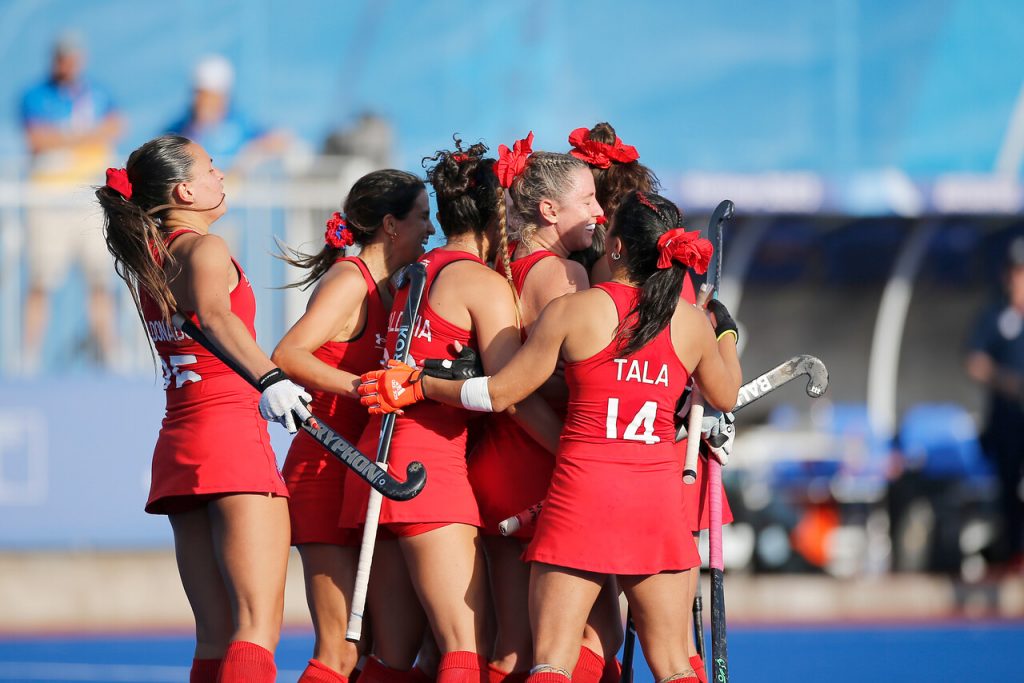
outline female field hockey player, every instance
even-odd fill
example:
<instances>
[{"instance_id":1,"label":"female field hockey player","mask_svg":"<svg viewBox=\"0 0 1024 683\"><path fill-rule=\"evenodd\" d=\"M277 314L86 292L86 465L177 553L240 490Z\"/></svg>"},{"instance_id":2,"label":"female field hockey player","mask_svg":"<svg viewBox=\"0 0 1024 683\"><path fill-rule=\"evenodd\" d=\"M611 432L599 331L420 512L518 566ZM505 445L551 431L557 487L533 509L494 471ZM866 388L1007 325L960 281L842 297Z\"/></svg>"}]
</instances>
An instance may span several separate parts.
<instances>
[{"instance_id":1,"label":"female field hockey player","mask_svg":"<svg viewBox=\"0 0 1024 683\"><path fill-rule=\"evenodd\" d=\"M639 161L639 154L635 147L623 143L610 123L597 123L591 129L577 128L569 134L570 154L588 164L592 171L598 200L609 215L613 216L623 198L632 192L639 191L650 193L657 191L660 183L653 171ZM708 528L707 486L705 477L706 461L698 458L696 483L684 487L684 524L694 533L694 542L698 544L700 531ZM570 257L576 259L589 268L592 284L607 281L610 276L607 260L603 258L607 226L598 226L590 249L573 253ZM691 662L701 681L705 683L705 666L697 651L692 627L688 630L687 643ZM688 272L684 277L681 296L684 301L693 304L697 300L692 278ZM696 566L691 572L687 602L692 603L698 585L700 569ZM733 518L723 487L723 523L731 523ZM685 460L686 439L676 444L681 458Z\"/></svg>"},{"instance_id":2,"label":"female field hockey player","mask_svg":"<svg viewBox=\"0 0 1024 683\"><path fill-rule=\"evenodd\" d=\"M307 419L309 395L286 376L255 343L255 300L251 285L221 238L210 233L211 225L226 212L223 176L203 148L183 137L169 135L150 140L131 154L125 169L108 169L107 184L95 192L105 215L105 237L119 274L130 288L143 323L163 366L167 408L153 456L151 489L145 511L170 517L181 580L196 621L196 645L190 680L194 683L220 681L224 683L274 681L276 672L273 656L280 632L289 541L288 493L278 469L263 417L296 432L295 417ZM259 383L263 393L255 394L248 383L170 322L175 310L187 316Z\"/></svg>"},{"instance_id":3,"label":"female field hockey player","mask_svg":"<svg viewBox=\"0 0 1024 683\"><path fill-rule=\"evenodd\" d=\"M296 286L317 284L304 314L277 345L271 359L312 393L312 412L346 440L357 443L369 418L359 407L357 389L360 374L381 364L392 296L388 288L391 275L423 254L423 246L433 231L425 182L408 172L380 169L358 179L349 192L342 211L328 220L324 247L313 256L293 252L289 262L310 272ZM316 635L313 656L299 683L347 681L359 659L356 646L345 639L360 538L353 530L338 526L347 469L304 431L292 441L282 472L290 493L291 543L298 548L303 566L307 599ZM359 256L344 256L345 246L359 244Z\"/></svg>"},{"instance_id":4,"label":"female field hockey player","mask_svg":"<svg viewBox=\"0 0 1024 683\"><path fill-rule=\"evenodd\" d=\"M400 503L384 500L380 515L380 525L397 539L441 655L437 678L440 683L480 683L493 649L489 623L489 591L478 529L483 523L466 467L471 412L435 403L414 407L396 422L390 449L390 467L402 472L411 460L422 460L429 473L428 484L416 498ZM497 176L526 158L511 152L498 161L484 157L486 146L477 143L464 150L456 140L456 150L438 152L427 174L436 194L438 222L448 241L419 259L426 267L426 284L418 316L412 323L410 352L413 359L436 358L455 359L459 345L479 350L484 370L501 368L521 345L516 306L508 281L485 264L497 254L506 253L504 192ZM554 452L561 423L540 398L528 398L514 409L517 418ZM400 290L392 307L388 351L393 354L408 288ZM360 443L360 451L375 453L380 421L371 420ZM363 521L342 509L347 525ZM366 513L364 496L358 512Z\"/></svg>"}]
</instances>

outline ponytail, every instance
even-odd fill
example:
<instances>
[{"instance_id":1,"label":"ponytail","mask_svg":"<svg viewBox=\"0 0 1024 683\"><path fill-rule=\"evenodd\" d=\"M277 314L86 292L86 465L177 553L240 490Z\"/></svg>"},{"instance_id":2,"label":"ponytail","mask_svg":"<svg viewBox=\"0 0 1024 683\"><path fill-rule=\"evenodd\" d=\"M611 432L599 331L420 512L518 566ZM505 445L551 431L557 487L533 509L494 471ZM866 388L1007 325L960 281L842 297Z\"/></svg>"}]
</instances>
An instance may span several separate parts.
<instances>
[{"instance_id":1,"label":"ponytail","mask_svg":"<svg viewBox=\"0 0 1024 683\"><path fill-rule=\"evenodd\" d=\"M343 227L344 242L365 245L373 240L387 215L391 215L400 220L406 218L425 187L423 180L408 172L390 169L385 169L372 172L358 179L349 191L343 206L344 217L338 212L328 221L324 247L319 252L308 254L279 243L278 257L291 265L308 271L300 280L285 286L304 289L317 282L344 253L343 247L337 246L337 237L331 239L331 233L339 227Z\"/></svg>"},{"instance_id":2,"label":"ponytail","mask_svg":"<svg viewBox=\"0 0 1024 683\"><path fill-rule=\"evenodd\" d=\"M623 356L634 354L648 344L669 325L680 299L686 266L674 259L665 268L659 268L659 238L668 231L683 225L682 215L673 203L655 194L647 194L637 191L626 196L615 215L613 232L624 242L627 270L634 281L642 284L637 302L621 321L616 331L617 347Z\"/></svg>"}]
</instances>

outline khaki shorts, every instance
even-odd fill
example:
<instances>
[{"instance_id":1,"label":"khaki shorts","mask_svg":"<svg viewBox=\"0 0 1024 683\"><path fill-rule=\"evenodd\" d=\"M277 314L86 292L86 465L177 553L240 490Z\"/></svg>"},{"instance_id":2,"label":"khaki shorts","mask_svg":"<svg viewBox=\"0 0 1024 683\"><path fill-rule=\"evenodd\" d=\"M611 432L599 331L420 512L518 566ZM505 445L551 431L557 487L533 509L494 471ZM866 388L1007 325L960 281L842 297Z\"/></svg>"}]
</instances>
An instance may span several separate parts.
<instances>
[{"instance_id":1,"label":"khaki shorts","mask_svg":"<svg viewBox=\"0 0 1024 683\"><path fill-rule=\"evenodd\" d=\"M31 287L50 291L61 285L66 278L71 265L76 262L80 265L86 282L92 288L110 288L112 281L113 261L107 250L102 231L102 217L100 208L93 202L73 207L51 208L42 207L27 209L25 219L26 228L25 243L29 282Z\"/></svg>"}]
</instances>

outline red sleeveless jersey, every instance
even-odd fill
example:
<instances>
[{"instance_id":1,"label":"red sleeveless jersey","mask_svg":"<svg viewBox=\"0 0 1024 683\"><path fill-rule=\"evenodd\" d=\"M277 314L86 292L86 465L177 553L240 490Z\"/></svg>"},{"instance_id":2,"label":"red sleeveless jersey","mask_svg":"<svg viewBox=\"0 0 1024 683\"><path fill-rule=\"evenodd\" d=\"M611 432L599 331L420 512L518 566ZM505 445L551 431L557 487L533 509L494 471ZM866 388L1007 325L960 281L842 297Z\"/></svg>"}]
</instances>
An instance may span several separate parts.
<instances>
[{"instance_id":1,"label":"red sleeveless jersey","mask_svg":"<svg viewBox=\"0 0 1024 683\"><path fill-rule=\"evenodd\" d=\"M409 463L420 460L427 468L427 483L421 493L409 501L399 502L384 499L379 523L461 523L480 526L480 514L468 480L466 461L468 425L474 415L468 411L431 401L425 401L408 407L396 421L390 448L389 470L401 480ZM419 261L426 266L426 281L418 315L413 323L409 343L411 362L420 362L426 358L455 359L454 341L475 349L478 345L474 332L459 327L446 320L429 305L429 293L437 277L446 266L459 261L471 261L486 267L481 259L467 252L437 248L421 257ZM341 516L343 526L352 527L364 521L368 487L353 476L346 480L346 494ZM408 295L408 286L398 290L389 316L387 342L388 356L394 353ZM376 454L380 429L380 417L370 419L359 443L359 450L371 457ZM356 486L361 493L348 493Z\"/></svg>"},{"instance_id":2,"label":"red sleeveless jersey","mask_svg":"<svg viewBox=\"0 0 1024 683\"><path fill-rule=\"evenodd\" d=\"M619 358L615 342L586 360L566 364L566 380L570 389L569 413L562 435L562 441L590 443L605 446L610 444L635 450L638 445L661 445L669 447L674 443L674 417L676 403L689 381L689 373L679 360L671 341L669 326L653 340L628 358ZM635 303L639 289L609 281L595 286L613 298L621 320Z\"/></svg>"},{"instance_id":3,"label":"red sleeveless jersey","mask_svg":"<svg viewBox=\"0 0 1024 683\"><path fill-rule=\"evenodd\" d=\"M292 544L323 543L337 545L357 545L358 539L338 525L348 468L339 462L306 432L300 431L293 440L282 471L290 493L289 510L291 521ZM356 257L341 257L335 263L350 262L359 267L367 288L365 325L352 339L342 342L328 341L312 353L324 364L359 375L379 367L384 356L388 313L375 281L362 260ZM311 412L351 443L357 444L370 416L357 400L329 392L311 389Z\"/></svg>"},{"instance_id":4,"label":"red sleeveless jersey","mask_svg":"<svg viewBox=\"0 0 1024 683\"><path fill-rule=\"evenodd\" d=\"M682 524L683 498L680 463L675 451L673 413L690 375L673 348L670 325L638 352L621 358L615 340L588 359L566 364L566 379L570 390L569 411L545 505L524 559L595 572L646 575L696 566L700 561L688 529ZM639 289L610 281L596 286L612 298L620 321L634 305Z\"/></svg>"},{"instance_id":5,"label":"red sleeveless jersey","mask_svg":"<svg viewBox=\"0 0 1024 683\"><path fill-rule=\"evenodd\" d=\"M358 375L379 368L384 357L387 329L388 309L381 297L375 281L362 260L357 257L341 257L334 263L353 262L359 269L367 287L366 310L366 321L361 331L351 339L343 342L328 341L313 352L314 356L326 364ZM358 400L319 390L309 390L313 399L309 409L345 438L353 442L358 440L368 419L368 414L361 406ZM311 438L303 431L299 435Z\"/></svg>"},{"instance_id":6,"label":"red sleeveless jersey","mask_svg":"<svg viewBox=\"0 0 1024 683\"><path fill-rule=\"evenodd\" d=\"M278 470L276 458L270 443L267 424L258 413L259 394L248 383L195 341L163 320L156 302L143 290L140 294L144 320L163 365L167 407L153 456L150 492L146 512L164 514L185 510L200 504L203 496L237 492L266 493L287 497L287 489ZM254 339L255 299L251 286L239 264L231 259L239 275L239 283L230 293L231 312L240 318ZM180 229L165 238L168 245L183 234L194 231ZM198 327L199 321L194 312L184 312Z\"/></svg>"},{"instance_id":7,"label":"red sleeveless jersey","mask_svg":"<svg viewBox=\"0 0 1024 683\"><path fill-rule=\"evenodd\" d=\"M164 379L164 388L169 391L216 376L233 374L232 370L189 336L164 320L159 306L144 288L139 291L144 321L161 362ZM238 273L239 282L230 294L231 310L245 325L252 338L256 338L254 325L256 308L255 297L250 283L240 265L232 257L232 261ZM180 236L194 231L183 229L172 233L165 239L168 247ZM196 326L201 328L198 318L193 311L182 311Z\"/></svg>"},{"instance_id":8,"label":"red sleeveless jersey","mask_svg":"<svg viewBox=\"0 0 1024 683\"><path fill-rule=\"evenodd\" d=\"M542 500L546 493L554 465L554 456L525 432L512 418L504 413L490 416L486 424L483 437L472 451L469 460L469 477L476 495L484 525L483 532L489 535L498 535L500 522ZM529 271L543 259L558 256L549 250L540 250L511 262L512 280L517 293L521 296ZM513 534L520 538L532 538L533 527L526 527ZM519 243L509 244L509 255L514 254ZM495 269L504 274L504 268L499 266ZM526 330L522 329L522 339L526 339Z\"/></svg>"}]
</instances>

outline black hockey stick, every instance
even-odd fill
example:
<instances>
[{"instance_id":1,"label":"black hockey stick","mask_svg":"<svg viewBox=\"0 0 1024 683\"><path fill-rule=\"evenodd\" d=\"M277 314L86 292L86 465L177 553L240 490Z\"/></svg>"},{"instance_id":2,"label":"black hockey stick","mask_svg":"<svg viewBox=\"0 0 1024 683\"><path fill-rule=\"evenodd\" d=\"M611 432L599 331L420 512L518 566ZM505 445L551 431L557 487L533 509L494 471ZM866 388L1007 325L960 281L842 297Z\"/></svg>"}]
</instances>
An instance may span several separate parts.
<instances>
[{"instance_id":1,"label":"black hockey stick","mask_svg":"<svg viewBox=\"0 0 1024 683\"><path fill-rule=\"evenodd\" d=\"M701 287L695 304L701 309L705 308L709 300L717 293L721 277L723 250L723 223L733 217L734 205L731 200L723 200L715 209L709 221L708 238L714 245L714 252L705 283ZM693 484L697 479L697 460L699 448L699 438L688 442L684 464L683 479L686 484ZM703 401L698 387L694 386L691 398L691 409L689 415L689 428L699 430L704 411Z\"/></svg>"},{"instance_id":2,"label":"black hockey stick","mask_svg":"<svg viewBox=\"0 0 1024 683\"><path fill-rule=\"evenodd\" d=\"M383 495L394 500L408 500L416 496L424 486L426 479L426 471L421 462L413 462L408 466L406 482L398 481L364 455L352 444L334 431L321 420L313 416L308 420L300 423L302 428L336 458ZM181 313L175 313L172 318L173 324L210 352L258 391L257 381L234 360L222 351L204 332Z\"/></svg>"},{"instance_id":3,"label":"black hockey stick","mask_svg":"<svg viewBox=\"0 0 1024 683\"><path fill-rule=\"evenodd\" d=\"M380 496L371 491L367 506L366 520L364 525L346 639L357 643L361 637L362 625L382 500ZM426 269L423 263L415 262L406 266L401 276L401 286L408 286L408 295L397 332L394 358L403 363L408 363L411 338L426 282ZM386 470L394 426L398 413L389 413L382 418L376 465Z\"/></svg>"}]
</instances>

